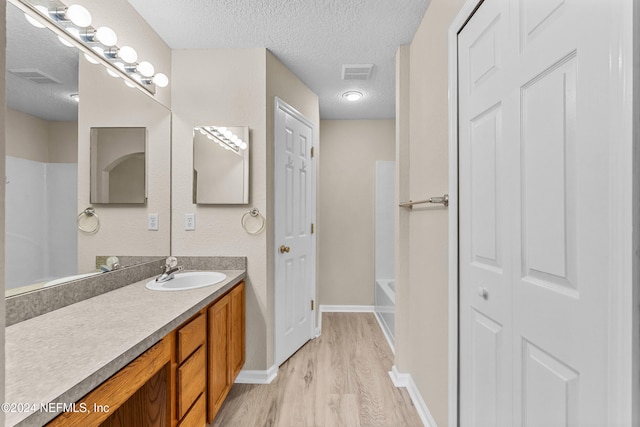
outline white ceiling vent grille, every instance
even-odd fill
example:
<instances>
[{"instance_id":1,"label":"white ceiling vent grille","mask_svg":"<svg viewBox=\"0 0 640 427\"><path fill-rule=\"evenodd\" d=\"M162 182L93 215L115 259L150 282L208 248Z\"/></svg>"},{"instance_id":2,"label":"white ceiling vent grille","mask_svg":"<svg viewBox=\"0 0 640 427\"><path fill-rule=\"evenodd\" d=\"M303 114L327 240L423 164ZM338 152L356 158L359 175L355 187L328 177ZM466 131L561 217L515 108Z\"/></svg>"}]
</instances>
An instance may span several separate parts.
<instances>
[{"instance_id":1,"label":"white ceiling vent grille","mask_svg":"<svg viewBox=\"0 0 640 427\"><path fill-rule=\"evenodd\" d=\"M371 76L374 65L372 64L346 64L342 66L342 80L368 80Z\"/></svg>"},{"instance_id":2,"label":"white ceiling vent grille","mask_svg":"<svg viewBox=\"0 0 640 427\"><path fill-rule=\"evenodd\" d=\"M13 74L17 76L36 83L41 84L61 84L62 82L56 79L37 69L9 69L8 71Z\"/></svg>"}]
</instances>

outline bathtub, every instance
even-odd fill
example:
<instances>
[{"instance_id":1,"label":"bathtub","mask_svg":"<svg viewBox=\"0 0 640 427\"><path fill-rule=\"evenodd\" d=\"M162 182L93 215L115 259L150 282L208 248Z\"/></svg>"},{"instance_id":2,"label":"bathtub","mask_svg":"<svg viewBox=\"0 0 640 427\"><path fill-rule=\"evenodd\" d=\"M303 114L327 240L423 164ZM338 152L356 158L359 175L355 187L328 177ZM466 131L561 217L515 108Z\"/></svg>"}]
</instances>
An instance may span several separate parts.
<instances>
[{"instance_id":1,"label":"bathtub","mask_svg":"<svg viewBox=\"0 0 640 427\"><path fill-rule=\"evenodd\" d=\"M394 317L395 295L395 285L393 279L377 279L375 282L375 314L388 341L392 348L394 343Z\"/></svg>"}]
</instances>

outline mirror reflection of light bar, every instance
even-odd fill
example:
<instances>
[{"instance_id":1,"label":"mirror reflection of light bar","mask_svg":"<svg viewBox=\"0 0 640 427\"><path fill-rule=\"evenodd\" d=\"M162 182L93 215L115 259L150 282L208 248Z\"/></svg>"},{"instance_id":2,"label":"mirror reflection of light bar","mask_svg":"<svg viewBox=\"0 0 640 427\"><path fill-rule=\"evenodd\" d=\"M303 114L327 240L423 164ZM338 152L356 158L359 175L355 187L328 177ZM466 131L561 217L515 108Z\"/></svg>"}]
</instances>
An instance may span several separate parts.
<instances>
[{"instance_id":1,"label":"mirror reflection of light bar","mask_svg":"<svg viewBox=\"0 0 640 427\"><path fill-rule=\"evenodd\" d=\"M231 132L224 127L210 126L202 126L194 128L202 134L205 135L210 139L215 141L222 146L237 153L239 153L241 149L243 150L247 148L247 143L243 141ZM236 142L232 142L231 136L236 136ZM230 132L230 136L226 136L226 132Z\"/></svg>"}]
</instances>

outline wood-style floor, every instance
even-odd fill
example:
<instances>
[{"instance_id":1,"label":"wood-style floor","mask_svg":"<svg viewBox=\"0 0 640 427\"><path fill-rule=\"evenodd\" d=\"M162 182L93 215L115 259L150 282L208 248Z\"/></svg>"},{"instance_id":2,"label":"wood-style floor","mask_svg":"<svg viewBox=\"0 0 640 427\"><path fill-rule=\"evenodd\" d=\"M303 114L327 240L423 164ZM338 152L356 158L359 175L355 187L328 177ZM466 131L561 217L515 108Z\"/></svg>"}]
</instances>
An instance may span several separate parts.
<instances>
[{"instance_id":1,"label":"wood-style floor","mask_svg":"<svg viewBox=\"0 0 640 427\"><path fill-rule=\"evenodd\" d=\"M394 387L388 374L393 364L393 355L372 313L323 313L322 334L319 338L310 341L280 367L278 375L270 385L234 384L226 400L211 426L218 427L256 427L260 426L289 427L350 427L354 426L389 427L416 427L422 424L406 390Z\"/></svg>"}]
</instances>

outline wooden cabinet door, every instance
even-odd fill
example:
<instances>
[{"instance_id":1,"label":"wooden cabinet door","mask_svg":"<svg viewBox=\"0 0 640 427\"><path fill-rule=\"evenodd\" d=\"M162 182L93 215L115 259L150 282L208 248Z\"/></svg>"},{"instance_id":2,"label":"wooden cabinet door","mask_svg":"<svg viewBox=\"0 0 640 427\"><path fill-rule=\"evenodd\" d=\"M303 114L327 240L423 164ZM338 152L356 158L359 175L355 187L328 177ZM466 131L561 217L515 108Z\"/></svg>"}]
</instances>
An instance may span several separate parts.
<instances>
[{"instance_id":1,"label":"wooden cabinet door","mask_svg":"<svg viewBox=\"0 0 640 427\"><path fill-rule=\"evenodd\" d=\"M208 422L211 422L224 400L230 387L230 377L228 373L228 364L230 324L229 320L231 307L229 293L208 309L209 336L208 345L208 393L207 416Z\"/></svg>"},{"instance_id":2,"label":"wooden cabinet door","mask_svg":"<svg viewBox=\"0 0 640 427\"><path fill-rule=\"evenodd\" d=\"M242 282L229 293L231 306L230 313L230 327L231 329L229 339L229 383L232 384L242 368L245 361L245 290L244 281Z\"/></svg>"}]
</instances>

